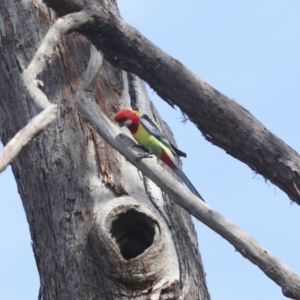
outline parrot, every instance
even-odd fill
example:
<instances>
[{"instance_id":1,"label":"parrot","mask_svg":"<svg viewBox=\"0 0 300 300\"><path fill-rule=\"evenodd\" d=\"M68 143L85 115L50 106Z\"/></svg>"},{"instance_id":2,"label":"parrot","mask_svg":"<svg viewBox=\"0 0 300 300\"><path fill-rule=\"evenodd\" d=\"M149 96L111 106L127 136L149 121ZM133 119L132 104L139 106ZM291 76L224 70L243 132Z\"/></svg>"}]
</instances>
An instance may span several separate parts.
<instances>
[{"instance_id":1,"label":"parrot","mask_svg":"<svg viewBox=\"0 0 300 300\"><path fill-rule=\"evenodd\" d=\"M141 114L137 111L126 109L120 109L115 115L115 120L120 127L124 126L128 128L134 138L138 143L143 148L148 152L155 155L159 159L172 169L175 174L179 177L190 190L192 193L205 202L201 196L184 173L180 168L175 158L181 156L186 158L187 154L178 149L165 137L160 128L156 122L152 120L149 116L145 114Z\"/></svg>"}]
</instances>

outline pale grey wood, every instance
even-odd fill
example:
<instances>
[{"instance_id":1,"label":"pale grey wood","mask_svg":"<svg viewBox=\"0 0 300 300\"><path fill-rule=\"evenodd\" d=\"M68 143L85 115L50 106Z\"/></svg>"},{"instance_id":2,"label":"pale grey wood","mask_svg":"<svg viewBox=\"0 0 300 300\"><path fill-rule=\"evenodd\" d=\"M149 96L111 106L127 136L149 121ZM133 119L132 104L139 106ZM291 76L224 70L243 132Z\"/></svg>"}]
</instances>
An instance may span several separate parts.
<instances>
[{"instance_id":1,"label":"pale grey wood","mask_svg":"<svg viewBox=\"0 0 300 300\"><path fill-rule=\"evenodd\" d=\"M47 128L50 123L57 118L58 110L56 105L51 104L37 116L31 119L27 125L23 128L8 142L0 153L0 173L6 169L6 168L11 162L19 153L23 147L29 143L35 136L46 128Z\"/></svg>"},{"instance_id":2,"label":"pale grey wood","mask_svg":"<svg viewBox=\"0 0 300 300\"><path fill-rule=\"evenodd\" d=\"M31 119L28 124L13 137L0 153L0 174L16 156L26 144L34 138L34 136L46 128L51 122L57 118L58 114L58 110L57 105L51 104L39 88L39 86L43 86L43 82L37 79L38 75L42 72L46 65L50 60L61 38L65 35L77 29L88 21L88 19L84 17L85 13L75 13L75 14L67 16L56 21L54 25L49 30L37 52L28 67L23 72L23 78L24 84L33 100L40 108L44 109L39 115Z\"/></svg>"}]
</instances>

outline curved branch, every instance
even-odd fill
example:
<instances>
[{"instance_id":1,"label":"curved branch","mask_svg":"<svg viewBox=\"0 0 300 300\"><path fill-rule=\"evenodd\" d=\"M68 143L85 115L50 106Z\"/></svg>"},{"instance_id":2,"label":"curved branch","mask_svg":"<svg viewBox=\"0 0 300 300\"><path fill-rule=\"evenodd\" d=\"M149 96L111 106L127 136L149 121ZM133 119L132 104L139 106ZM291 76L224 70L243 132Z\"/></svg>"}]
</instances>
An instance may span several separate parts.
<instances>
[{"instance_id":1,"label":"curved branch","mask_svg":"<svg viewBox=\"0 0 300 300\"><path fill-rule=\"evenodd\" d=\"M90 20L85 12L80 12L71 14L59 19L49 28L48 32L44 38L43 41L32 60L28 66L24 71L22 76L24 84L35 103L41 108L45 108L50 104L46 96L39 88L39 86L43 86L43 82L37 79L38 75L42 72L47 64L51 59L54 54L54 51L62 37L69 33L73 32L84 26Z\"/></svg>"}]
</instances>

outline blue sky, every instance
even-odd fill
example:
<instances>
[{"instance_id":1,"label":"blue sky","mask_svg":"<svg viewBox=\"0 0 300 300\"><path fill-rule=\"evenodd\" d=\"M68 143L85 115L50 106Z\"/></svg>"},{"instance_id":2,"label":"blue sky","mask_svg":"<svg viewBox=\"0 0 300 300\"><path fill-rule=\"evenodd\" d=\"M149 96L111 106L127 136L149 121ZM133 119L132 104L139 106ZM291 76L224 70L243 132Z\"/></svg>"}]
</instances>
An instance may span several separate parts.
<instances>
[{"instance_id":1,"label":"blue sky","mask_svg":"<svg viewBox=\"0 0 300 300\"><path fill-rule=\"evenodd\" d=\"M179 60L204 80L221 92L234 99L246 108L270 130L298 152L300 148L299 129L299 113L300 109L298 88L300 76L300 20L299 16L300 0L254 0L250 1L216 0L161 1L153 0L118 0L120 10L124 19L166 52ZM300 240L297 236L300 226L299 209L298 205L291 205L286 195L278 188L267 182L259 175L255 175L250 168L206 141L191 123L182 124L180 110L174 110L160 99L149 89L151 98L163 117L172 128L180 149L188 153L188 158L183 160L185 172L208 204L249 233L267 249L300 275ZM9 169L0 175L0 206L2 214L0 221L0 298L4 300L24 300L37 298L39 282L31 248L28 227L12 174ZM255 266L243 257L226 241L198 221L195 221L200 249L207 277L208 287L213 300L277 300L286 299L277 285L269 279Z\"/></svg>"}]
</instances>

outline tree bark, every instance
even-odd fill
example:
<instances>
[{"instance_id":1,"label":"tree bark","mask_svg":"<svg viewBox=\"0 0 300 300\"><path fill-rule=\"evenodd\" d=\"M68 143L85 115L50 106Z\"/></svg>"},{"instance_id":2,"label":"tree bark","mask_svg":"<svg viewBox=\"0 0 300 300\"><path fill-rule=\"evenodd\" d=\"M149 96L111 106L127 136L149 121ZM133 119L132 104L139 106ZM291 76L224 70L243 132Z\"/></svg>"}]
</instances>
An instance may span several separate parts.
<instances>
[{"instance_id":1,"label":"tree bark","mask_svg":"<svg viewBox=\"0 0 300 300\"><path fill-rule=\"evenodd\" d=\"M59 118L49 126L47 130L32 140L11 164L29 224L33 248L41 282L39 299L210 299L206 284L194 228L189 214L168 199L161 190L101 139L79 113L75 99L89 56L90 43L78 34L72 34L61 42L51 64L41 77L44 84L43 90L49 99L59 107ZM0 4L0 79L0 137L5 145L39 111L23 89L21 74L30 62L54 18L53 12L37 1L17 1L3 0ZM96 102L110 119L120 107L134 107L152 115L165 127L147 96L142 81L135 76L115 68L106 60L96 87ZM86 2L78 1L61 1L61 9L66 5L76 11L79 4ZM118 11L113 0L105 3L111 9Z\"/></svg>"}]
</instances>

